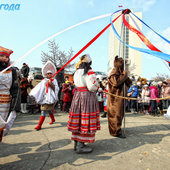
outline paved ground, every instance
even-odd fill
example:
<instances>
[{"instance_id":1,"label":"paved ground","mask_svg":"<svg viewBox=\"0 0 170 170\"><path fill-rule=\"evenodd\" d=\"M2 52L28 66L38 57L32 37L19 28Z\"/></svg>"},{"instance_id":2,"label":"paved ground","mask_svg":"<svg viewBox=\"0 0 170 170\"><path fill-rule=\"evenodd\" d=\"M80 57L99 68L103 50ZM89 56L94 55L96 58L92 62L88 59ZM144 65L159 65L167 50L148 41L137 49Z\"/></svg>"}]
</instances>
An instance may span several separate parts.
<instances>
[{"instance_id":1,"label":"paved ground","mask_svg":"<svg viewBox=\"0 0 170 170\"><path fill-rule=\"evenodd\" d=\"M70 139L71 133L67 131L66 127L68 118L68 114L64 113L55 113L56 123L52 125L49 125L50 119L48 116L43 125L43 129L39 131L35 131L34 128L37 124L40 114L30 115L19 114L9 135L3 138L3 142L0 145L0 170L8 169L13 170L27 169L34 170L40 169L47 170L45 169L78 170L98 170L102 169L113 170L170 170L170 120L167 120L162 117L153 117L141 114L136 115L128 113L126 117L126 131L127 139L121 139L109 136L106 118L101 118L101 130L96 133L96 142L90 145L95 149L92 153L83 155L84 154L76 154L73 150L73 143Z\"/></svg>"}]
</instances>

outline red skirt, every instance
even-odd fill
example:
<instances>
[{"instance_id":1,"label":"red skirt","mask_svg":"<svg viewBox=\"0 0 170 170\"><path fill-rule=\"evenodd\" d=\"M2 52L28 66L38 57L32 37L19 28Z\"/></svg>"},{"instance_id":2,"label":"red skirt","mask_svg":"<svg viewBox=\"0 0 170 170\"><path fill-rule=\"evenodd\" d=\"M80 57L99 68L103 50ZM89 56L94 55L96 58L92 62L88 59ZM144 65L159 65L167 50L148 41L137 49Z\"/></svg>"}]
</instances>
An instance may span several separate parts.
<instances>
[{"instance_id":1,"label":"red skirt","mask_svg":"<svg viewBox=\"0 0 170 170\"><path fill-rule=\"evenodd\" d=\"M90 137L89 135L93 135L91 137L94 138L95 136L95 132L98 130L100 130L100 122L99 117L100 119L99 110L99 105L96 97L96 93L88 91L87 88L81 88L81 91L79 88L75 93L72 101L71 108L69 114L69 120L67 126L68 130L74 133L72 139L74 140L78 138L84 139L81 138L86 136L84 135L88 135L85 137ZM73 137L76 135L75 134L80 136L78 137ZM93 139L92 140L88 140L92 142L95 140Z\"/></svg>"},{"instance_id":2,"label":"red skirt","mask_svg":"<svg viewBox=\"0 0 170 170\"><path fill-rule=\"evenodd\" d=\"M76 133L72 132L72 136L71 139L74 140L85 143L86 142L90 143L94 143L95 141L95 133L94 133L89 134L91 133L87 134Z\"/></svg>"}]
</instances>

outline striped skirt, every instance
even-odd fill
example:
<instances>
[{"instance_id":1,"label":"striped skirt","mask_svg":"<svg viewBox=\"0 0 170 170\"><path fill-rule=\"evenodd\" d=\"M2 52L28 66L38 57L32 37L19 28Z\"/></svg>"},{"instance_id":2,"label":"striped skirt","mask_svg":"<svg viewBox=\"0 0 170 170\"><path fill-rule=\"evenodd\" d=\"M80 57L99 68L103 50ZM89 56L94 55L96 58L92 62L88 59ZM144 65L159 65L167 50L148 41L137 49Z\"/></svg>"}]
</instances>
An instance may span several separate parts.
<instances>
[{"instance_id":1,"label":"striped skirt","mask_svg":"<svg viewBox=\"0 0 170 170\"><path fill-rule=\"evenodd\" d=\"M4 121L6 121L9 111L11 98L9 94L0 94L0 129L3 128L4 128L5 124L4 125Z\"/></svg>"},{"instance_id":2,"label":"striped skirt","mask_svg":"<svg viewBox=\"0 0 170 170\"><path fill-rule=\"evenodd\" d=\"M69 119L67 127L68 127L68 130L72 132L72 140L76 140L80 142L86 142L93 143L95 140L95 132L100 129L99 111L99 107L98 102L96 97L96 93L88 91L87 88L83 87L85 88L78 88L78 89L75 93L72 101L71 108L69 114Z\"/></svg>"}]
</instances>

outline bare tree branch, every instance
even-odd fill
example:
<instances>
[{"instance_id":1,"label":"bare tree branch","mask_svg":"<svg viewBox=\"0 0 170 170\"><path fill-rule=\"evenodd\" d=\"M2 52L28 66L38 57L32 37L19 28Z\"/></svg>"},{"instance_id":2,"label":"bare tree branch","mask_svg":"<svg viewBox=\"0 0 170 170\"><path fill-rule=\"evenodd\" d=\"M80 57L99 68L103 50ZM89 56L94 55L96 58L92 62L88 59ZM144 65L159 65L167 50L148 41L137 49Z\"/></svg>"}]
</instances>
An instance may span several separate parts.
<instances>
[{"instance_id":1,"label":"bare tree branch","mask_svg":"<svg viewBox=\"0 0 170 170\"><path fill-rule=\"evenodd\" d=\"M62 51L59 50L59 46L60 45L56 44L55 40L51 40L53 41L49 41L48 45L49 51L48 53L42 51L41 56L41 60L44 65L48 60L49 60L54 63L54 65L58 68L60 68L70 60L73 55L74 50L73 52L72 48L70 48L70 50L68 52ZM74 67L75 63L69 63L66 67L66 69L70 69Z\"/></svg>"}]
</instances>

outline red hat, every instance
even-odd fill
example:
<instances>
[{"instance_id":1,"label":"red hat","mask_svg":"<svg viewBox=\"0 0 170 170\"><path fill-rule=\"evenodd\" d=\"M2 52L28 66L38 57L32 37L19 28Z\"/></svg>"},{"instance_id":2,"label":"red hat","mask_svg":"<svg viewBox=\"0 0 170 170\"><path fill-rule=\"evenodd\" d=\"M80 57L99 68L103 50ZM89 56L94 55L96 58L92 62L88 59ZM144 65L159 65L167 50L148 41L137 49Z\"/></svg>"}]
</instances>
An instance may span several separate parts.
<instances>
[{"instance_id":1,"label":"red hat","mask_svg":"<svg viewBox=\"0 0 170 170\"><path fill-rule=\"evenodd\" d=\"M12 50L5 48L1 46L0 47L0 55L5 55L9 57L13 52Z\"/></svg>"}]
</instances>

